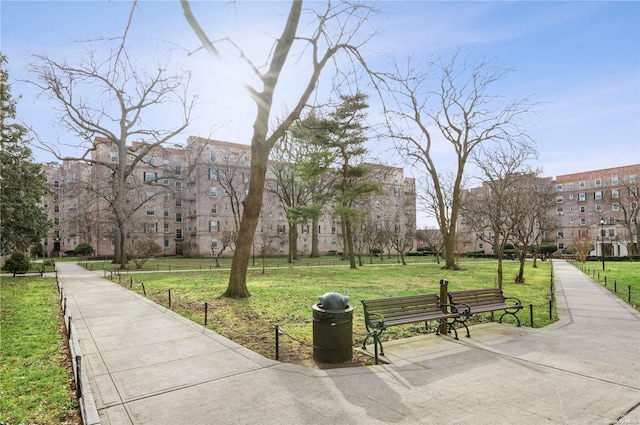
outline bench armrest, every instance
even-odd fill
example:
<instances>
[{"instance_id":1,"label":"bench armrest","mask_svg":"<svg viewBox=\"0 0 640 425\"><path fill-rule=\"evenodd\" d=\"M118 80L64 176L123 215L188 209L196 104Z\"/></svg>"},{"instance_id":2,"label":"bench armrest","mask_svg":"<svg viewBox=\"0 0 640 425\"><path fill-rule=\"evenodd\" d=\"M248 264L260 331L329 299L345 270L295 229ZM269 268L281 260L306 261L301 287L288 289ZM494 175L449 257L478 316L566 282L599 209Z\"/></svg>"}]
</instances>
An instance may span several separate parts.
<instances>
[{"instance_id":1,"label":"bench armrest","mask_svg":"<svg viewBox=\"0 0 640 425\"><path fill-rule=\"evenodd\" d=\"M521 299L519 299L515 297L505 297L505 301L508 300L513 300L515 305L520 305L522 304L520 300Z\"/></svg>"},{"instance_id":2,"label":"bench armrest","mask_svg":"<svg viewBox=\"0 0 640 425\"><path fill-rule=\"evenodd\" d=\"M370 328L374 330L385 330L386 328L385 324L384 323L384 316L378 313L373 313L365 312L365 324L368 330ZM376 316L380 319L379 320L374 326L369 319L372 316Z\"/></svg>"},{"instance_id":3,"label":"bench armrest","mask_svg":"<svg viewBox=\"0 0 640 425\"><path fill-rule=\"evenodd\" d=\"M454 311L462 315L467 315L467 316L471 315L470 311L470 307L468 304L459 302L461 303L455 303L451 304L455 309L457 311ZM464 307L463 311L458 311L460 310L459 306L463 306Z\"/></svg>"},{"instance_id":4,"label":"bench armrest","mask_svg":"<svg viewBox=\"0 0 640 425\"><path fill-rule=\"evenodd\" d=\"M448 307L450 310L452 314L465 314L464 312L460 313L458 310L458 307L454 304L442 304L441 302L440 307Z\"/></svg>"}]
</instances>

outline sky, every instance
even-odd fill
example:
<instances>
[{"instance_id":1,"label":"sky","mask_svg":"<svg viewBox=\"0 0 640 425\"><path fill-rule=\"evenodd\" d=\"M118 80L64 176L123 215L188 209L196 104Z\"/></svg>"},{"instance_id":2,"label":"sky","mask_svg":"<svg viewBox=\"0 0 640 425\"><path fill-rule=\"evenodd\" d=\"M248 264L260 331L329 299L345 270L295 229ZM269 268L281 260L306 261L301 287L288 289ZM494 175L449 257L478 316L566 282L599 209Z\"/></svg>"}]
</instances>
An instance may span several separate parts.
<instances>
[{"instance_id":1,"label":"sky","mask_svg":"<svg viewBox=\"0 0 640 425\"><path fill-rule=\"evenodd\" d=\"M363 50L370 64L378 70L389 70L393 59L401 61L410 55L416 63L425 63L437 55L446 55L459 49L475 57L487 57L512 70L496 87L499 95L515 99L529 97L535 104L534 113L526 120L527 131L537 143L543 175L552 176L640 163L640 1L534 1L382 1L367 3L378 8L378 13L370 17L363 31L371 36ZM76 144L72 135L64 131L50 101L28 82L35 77L28 72L28 65L35 62L34 53L75 62L85 57L86 41L121 36L132 5L127 1L2 1L0 5L1 32L0 48L8 60L12 96L18 99L17 116L49 144ZM187 136L192 135L249 144L256 110L242 85L256 82L227 48L220 62L198 49L197 39L187 23L177 0L156 1L140 0L128 37L129 48L136 61L147 65L161 58L171 58L173 64L187 67L193 71L192 87L198 94L198 104L192 125L174 141L184 145ZM211 39L231 37L258 66L265 62L275 37L280 33L290 2L244 1L192 1L193 12ZM302 60L288 62L292 67L282 80L281 87L288 92L276 98L274 112L291 107L301 75L307 70ZM404 167L402 158L380 153L390 165ZM34 147L34 155L37 161L55 160L51 155ZM319 101L328 95L328 82L320 85ZM419 171L405 169L405 174L420 178ZM172 123L171 118L163 117L159 123ZM378 140L372 151L382 152Z\"/></svg>"}]
</instances>

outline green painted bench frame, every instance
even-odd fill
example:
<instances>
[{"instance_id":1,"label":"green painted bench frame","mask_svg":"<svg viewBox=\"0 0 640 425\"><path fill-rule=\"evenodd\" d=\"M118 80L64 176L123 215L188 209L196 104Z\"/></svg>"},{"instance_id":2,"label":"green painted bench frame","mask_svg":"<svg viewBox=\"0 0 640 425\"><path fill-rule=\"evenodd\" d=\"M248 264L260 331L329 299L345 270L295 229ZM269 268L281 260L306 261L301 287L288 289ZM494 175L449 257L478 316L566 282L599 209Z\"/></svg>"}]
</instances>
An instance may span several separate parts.
<instances>
[{"instance_id":1,"label":"green painted bench frame","mask_svg":"<svg viewBox=\"0 0 640 425\"><path fill-rule=\"evenodd\" d=\"M380 355L385 356L380 336L388 327L425 321L425 329L428 321L438 320L442 323L446 323L448 332L454 331L455 339L458 339L457 331L453 325L457 319L461 316L454 305L440 303L440 297L436 294L423 294L417 295L370 299L361 300L364 310L365 325L368 333L363 341L362 348L366 350L366 343L369 338L373 338L375 347L375 361L378 365L378 346L380 350Z\"/></svg>"},{"instance_id":2,"label":"green painted bench frame","mask_svg":"<svg viewBox=\"0 0 640 425\"><path fill-rule=\"evenodd\" d=\"M520 300L514 297L505 297L501 288L489 288L487 289L480 289L448 292L449 302L455 306L461 313L460 317L456 318L454 322L462 324L465 328L467 333L466 337L471 337L466 322L468 318L475 314L504 310L504 313L500 316L499 321L501 323L504 316L508 314L514 316L517 322L517 327L521 326L520 320L516 314L523 306Z\"/></svg>"}]
</instances>

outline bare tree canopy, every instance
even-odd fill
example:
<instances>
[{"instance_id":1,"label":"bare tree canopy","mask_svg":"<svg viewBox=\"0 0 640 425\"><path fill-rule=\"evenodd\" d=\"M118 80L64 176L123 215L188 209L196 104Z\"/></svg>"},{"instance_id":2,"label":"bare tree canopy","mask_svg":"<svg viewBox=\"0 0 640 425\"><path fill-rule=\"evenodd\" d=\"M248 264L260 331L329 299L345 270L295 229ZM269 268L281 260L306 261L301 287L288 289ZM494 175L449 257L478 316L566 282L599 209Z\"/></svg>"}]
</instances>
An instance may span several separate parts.
<instances>
[{"instance_id":1,"label":"bare tree canopy","mask_svg":"<svg viewBox=\"0 0 640 425\"><path fill-rule=\"evenodd\" d=\"M395 76L390 78L392 102L387 103L387 122L390 134L396 141L397 148L410 164L415 166L424 173L426 186L427 212L435 216L444 238L445 252L445 268L455 269L456 225L459 216L464 179L469 165L480 148L487 152L491 152L491 147L506 144L525 147L532 144L525 131L522 120L531 109L529 99L510 100L499 97L495 92L495 86L511 71L486 60L474 61L458 52L446 60L441 58L424 68L409 61L404 68L397 66ZM447 152L453 165L451 171L441 162L443 150Z\"/></svg>"},{"instance_id":2,"label":"bare tree canopy","mask_svg":"<svg viewBox=\"0 0 640 425\"><path fill-rule=\"evenodd\" d=\"M69 155L58 150L64 143L53 144L48 140L38 140L40 145L61 160L79 160L110 169L109 203L117 231L114 262L119 262L122 267L126 267L125 249L128 219L133 211L141 207L148 200L143 197L137 203L131 202L129 194L131 190L128 179L148 154L182 132L189 124L196 97L189 94L190 73L183 70L172 75L167 64L158 64L154 70L146 71L127 53L126 36L131 20L131 15L122 37L103 41L99 48L88 42L85 55L76 63L43 55L35 55L36 61L30 69L35 78L32 83L53 100L60 117L60 125L74 135L76 155ZM175 126L164 127L167 123L159 123L153 119L167 108L177 106L181 114L175 118ZM111 160L99 159L93 155L101 144L109 145L116 153ZM131 14L135 9L134 1Z\"/></svg>"},{"instance_id":3,"label":"bare tree canopy","mask_svg":"<svg viewBox=\"0 0 640 425\"><path fill-rule=\"evenodd\" d=\"M303 13L303 2L298 0L292 2L282 32L277 38L264 67L256 65L241 46L228 37L207 34L197 19L197 12L192 11L190 3L186 0L181 0L184 14L203 47L216 59L220 55L217 43L232 47L257 80L259 87L247 86L248 93L256 103L257 111L253 124L253 134L251 142L251 158L249 190L244 202L244 208L233 259L228 287L223 296L242 298L250 296L246 282L247 269L262 205L262 200L269 155L272 148L300 115L316 88L321 74L330 61L335 61L344 54L348 64L366 65L359 49L369 36L361 37L362 28L373 8L357 2L342 2L312 3L313 8L306 11L312 20L301 27L300 23ZM308 70L298 78L302 88L288 114L274 127L270 127L274 97L283 89L278 82L291 55L296 54L297 64Z\"/></svg>"}]
</instances>

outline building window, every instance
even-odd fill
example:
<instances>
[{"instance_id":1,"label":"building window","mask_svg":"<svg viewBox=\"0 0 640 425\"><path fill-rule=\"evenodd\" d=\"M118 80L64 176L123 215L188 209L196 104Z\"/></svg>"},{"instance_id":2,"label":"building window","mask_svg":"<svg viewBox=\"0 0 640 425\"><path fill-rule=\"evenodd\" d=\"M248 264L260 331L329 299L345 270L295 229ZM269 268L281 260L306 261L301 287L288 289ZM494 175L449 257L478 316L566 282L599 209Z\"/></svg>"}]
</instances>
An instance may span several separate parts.
<instances>
[{"instance_id":1,"label":"building window","mask_svg":"<svg viewBox=\"0 0 640 425\"><path fill-rule=\"evenodd\" d=\"M580 221L580 225L586 225L586 220L585 218L581 218Z\"/></svg>"},{"instance_id":2,"label":"building window","mask_svg":"<svg viewBox=\"0 0 640 425\"><path fill-rule=\"evenodd\" d=\"M170 241L168 239L164 239L164 248L167 249L170 247Z\"/></svg>"},{"instance_id":3,"label":"building window","mask_svg":"<svg viewBox=\"0 0 640 425\"><path fill-rule=\"evenodd\" d=\"M162 184L166 186L167 185L169 185L169 180L168 178L164 178L162 181Z\"/></svg>"},{"instance_id":4,"label":"building window","mask_svg":"<svg viewBox=\"0 0 640 425\"><path fill-rule=\"evenodd\" d=\"M557 238L564 238L564 234L563 231L558 231L557 234Z\"/></svg>"},{"instance_id":5,"label":"building window","mask_svg":"<svg viewBox=\"0 0 640 425\"><path fill-rule=\"evenodd\" d=\"M181 223L182 221L182 213L176 213L175 216L175 222L177 223Z\"/></svg>"},{"instance_id":6,"label":"building window","mask_svg":"<svg viewBox=\"0 0 640 425\"><path fill-rule=\"evenodd\" d=\"M620 208L618 203L614 203L612 206L612 211L619 211Z\"/></svg>"},{"instance_id":7,"label":"building window","mask_svg":"<svg viewBox=\"0 0 640 425\"><path fill-rule=\"evenodd\" d=\"M215 187L210 187L210 196L213 197L217 197L217 188Z\"/></svg>"},{"instance_id":8,"label":"building window","mask_svg":"<svg viewBox=\"0 0 640 425\"><path fill-rule=\"evenodd\" d=\"M558 245L558 249L561 250L565 249L564 248L564 243L559 243Z\"/></svg>"},{"instance_id":9,"label":"building window","mask_svg":"<svg viewBox=\"0 0 640 425\"><path fill-rule=\"evenodd\" d=\"M556 203L563 203L563 196L559 196L557 197L556 198Z\"/></svg>"},{"instance_id":10,"label":"building window","mask_svg":"<svg viewBox=\"0 0 640 425\"><path fill-rule=\"evenodd\" d=\"M562 207L558 207L556 210L556 214L559 215L563 215L563 209Z\"/></svg>"},{"instance_id":11,"label":"building window","mask_svg":"<svg viewBox=\"0 0 640 425\"><path fill-rule=\"evenodd\" d=\"M602 199L603 193L602 191L597 191L595 192L594 193L594 199L598 200Z\"/></svg>"},{"instance_id":12,"label":"building window","mask_svg":"<svg viewBox=\"0 0 640 425\"><path fill-rule=\"evenodd\" d=\"M170 233L170 227L169 223L164 223L164 227L163 232L166 233Z\"/></svg>"},{"instance_id":13,"label":"building window","mask_svg":"<svg viewBox=\"0 0 640 425\"><path fill-rule=\"evenodd\" d=\"M176 207L182 207L182 200L180 199L176 199L175 204Z\"/></svg>"},{"instance_id":14,"label":"building window","mask_svg":"<svg viewBox=\"0 0 640 425\"><path fill-rule=\"evenodd\" d=\"M182 182L180 181L176 181L175 184L175 188L178 192L179 191L182 189Z\"/></svg>"},{"instance_id":15,"label":"building window","mask_svg":"<svg viewBox=\"0 0 640 425\"><path fill-rule=\"evenodd\" d=\"M582 213L586 213L586 206L580 206L579 208L579 212Z\"/></svg>"},{"instance_id":16,"label":"building window","mask_svg":"<svg viewBox=\"0 0 640 425\"><path fill-rule=\"evenodd\" d=\"M595 187L600 187L602 183L601 179L595 179L595 183L594 181Z\"/></svg>"},{"instance_id":17,"label":"building window","mask_svg":"<svg viewBox=\"0 0 640 425\"><path fill-rule=\"evenodd\" d=\"M53 185L54 188L60 188L60 181L58 180L54 180Z\"/></svg>"},{"instance_id":18,"label":"building window","mask_svg":"<svg viewBox=\"0 0 640 425\"><path fill-rule=\"evenodd\" d=\"M584 181L580 181L578 185L579 189L584 189L585 187L585 183Z\"/></svg>"},{"instance_id":19,"label":"building window","mask_svg":"<svg viewBox=\"0 0 640 425\"><path fill-rule=\"evenodd\" d=\"M54 225L58 225L60 224L60 220L59 217L55 217L54 220Z\"/></svg>"},{"instance_id":20,"label":"building window","mask_svg":"<svg viewBox=\"0 0 640 425\"><path fill-rule=\"evenodd\" d=\"M608 229L608 234L607 236L612 238L615 237L615 229Z\"/></svg>"},{"instance_id":21,"label":"building window","mask_svg":"<svg viewBox=\"0 0 640 425\"><path fill-rule=\"evenodd\" d=\"M156 173L150 172L143 172L143 178L145 182L155 181L154 180L156 179Z\"/></svg>"},{"instance_id":22,"label":"building window","mask_svg":"<svg viewBox=\"0 0 640 425\"><path fill-rule=\"evenodd\" d=\"M183 237L182 229L176 229L175 238L181 240Z\"/></svg>"},{"instance_id":23,"label":"building window","mask_svg":"<svg viewBox=\"0 0 640 425\"><path fill-rule=\"evenodd\" d=\"M215 232L219 231L219 221L209 221L209 231L211 232Z\"/></svg>"},{"instance_id":24,"label":"building window","mask_svg":"<svg viewBox=\"0 0 640 425\"><path fill-rule=\"evenodd\" d=\"M175 175L177 176L181 176L182 174L182 167L178 165L176 166L175 167Z\"/></svg>"},{"instance_id":25,"label":"building window","mask_svg":"<svg viewBox=\"0 0 640 425\"><path fill-rule=\"evenodd\" d=\"M216 162L217 159L216 154L215 152L210 152L210 162Z\"/></svg>"},{"instance_id":26,"label":"building window","mask_svg":"<svg viewBox=\"0 0 640 425\"><path fill-rule=\"evenodd\" d=\"M617 189L615 189L611 191L611 197L614 198L619 198L619 190Z\"/></svg>"},{"instance_id":27,"label":"building window","mask_svg":"<svg viewBox=\"0 0 640 425\"><path fill-rule=\"evenodd\" d=\"M155 208L153 207L146 207L146 215L149 216L155 216Z\"/></svg>"},{"instance_id":28,"label":"building window","mask_svg":"<svg viewBox=\"0 0 640 425\"><path fill-rule=\"evenodd\" d=\"M209 179L212 180L217 180L218 178L217 170L213 169L210 168L208 171Z\"/></svg>"},{"instance_id":29,"label":"building window","mask_svg":"<svg viewBox=\"0 0 640 425\"><path fill-rule=\"evenodd\" d=\"M163 211L163 216L165 217L169 217L169 209L165 208Z\"/></svg>"},{"instance_id":30,"label":"building window","mask_svg":"<svg viewBox=\"0 0 640 425\"><path fill-rule=\"evenodd\" d=\"M619 184L619 180L618 176L613 176L611 179L611 184L613 185L617 185Z\"/></svg>"},{"instance_id":31,"label":"building window","mask_svg":"<svg viewBox=\"0 0 640 425\"><path fill-rule=\"evenodd\" d=\"M563 184L557 184L556 187L556 191L563 191Z\"/></svg>"},{"instance_id":32,"label":"building window","mask_svg":"<svg viewBox=\"0 0 640 425\"><path fill-rule=\"evenodd\" d=\"M169 201L170 197L169 193L163 193L163 201Z\"/></svg>"},{"instance_id":33,"label":"building window","mask_svg":"<svg viewBox=\"0 0 640 425\"><path fill-rule=\"evenodd\" d=\"M586 201L586 193L579 193L578 196L578 201Z\"/></svg>"},{"instance_id":34,"label":"building window","mask_svg":"<svg viewBox=\"0 0 640 425\"><path fill-rule=\"evenodd\" d=\"M596 212L601 212L603 211L602 204L596 204L595 209Z\"/></svg>"},{"instance_id":35,"label":"building window","mask_svg":"<svg viewBox=\"0 0 640 425\"><path fill-rule=\"evenodd\" d=\"M217 214L217 204L213 204L211 207L211 214Z\"/></svg>"},{"instance_id":36,"label":"building window","mask_svg":"<svg viewBox=\"0 0 640 425\"><path fill-rule=\"evenodd\" d=\"M54 208L54 213L59 213L60 211L60 207L59 205L55 205Z\"/></svg>"},{"instance_id":37,"label":"building window","mask_svg":"<svg viewBox=\"0 0 640 425\"><path fill-rule=\"evenodd\" d=\"M631 174L630 176L629 174L629 183L631 183L635 184L636 182L636 176L635 174Z\"/></svg>"}]
</instances>

